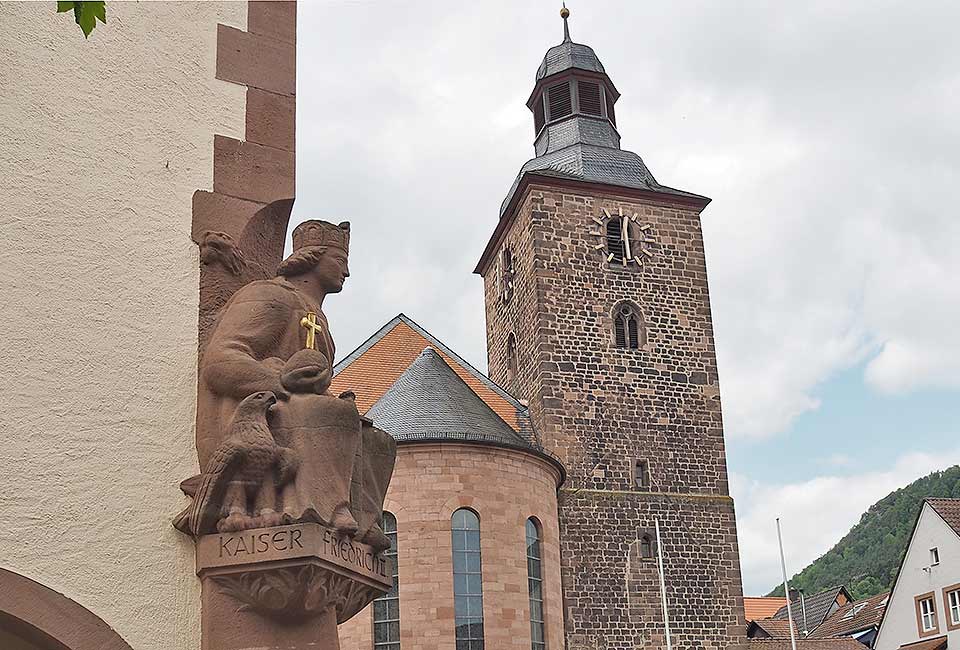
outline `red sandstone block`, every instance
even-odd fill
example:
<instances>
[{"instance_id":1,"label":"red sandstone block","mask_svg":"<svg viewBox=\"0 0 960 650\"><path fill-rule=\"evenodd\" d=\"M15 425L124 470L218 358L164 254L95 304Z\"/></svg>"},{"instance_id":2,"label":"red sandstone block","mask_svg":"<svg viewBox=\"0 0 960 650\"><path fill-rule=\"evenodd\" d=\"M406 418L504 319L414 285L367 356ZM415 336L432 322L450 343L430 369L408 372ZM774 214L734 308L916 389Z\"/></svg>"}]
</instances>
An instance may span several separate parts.
<instances>
[{"instance_id":1,"label":"red sandstone block","mask_svg":"<svg viewBox=\"0 0 960 650\"><path fill-rule=\"evenodd\" d=\"M293 152L295 148L295 115L296 101L294 96L280 95L248 87L246 101L246 141L269 146Z\"/></svg>"},{"instance_id":2,"label":"red sandstone block","mask_svg":"<svg viewBox=\"0 0 960 650\"><path fill-rule=\"evenodd\" d=\"M214 139L214 191L231 196L266 203L274 200L293 197L295 190L295 162L293 153L252 143L243 142L217 134Z\"/></svg>"},{"instance_id":3,"label":"red sandstone block","mask_svg":"<svg viewBox=\"0 0 960 650\"><path fill-rule=\"evenodd\" d=\"M225 232L237 240L252 215L265 204L258 202L253 202L214 192L199 190L193 194L193 228L192 237L195 242L200 243L200 238L205 231L220 231Z\"/></svg>"},{"instance_id":4,"label":"red sandstone block","mask_svg":"<svg viewBox=\"0 0 960 650\"><path fill-rule=\"evenodd\" d=\"M265 36L245 32L220 24L218 28L216 78L281 94L294 95L296 87L296 53L294 44L281 42Z\"/></svg>"},{"instance_id":5,"label":"red sandstone block","mask_svg":"<svg viewBox=\"0 0 960 650\"><path fill-rule=\"evenodd\" d=\"M252 1L248 3L248 31L254 33L266 36L292 44L296 42L296 1L275 1Z\"/></svg>"}]
</instances>

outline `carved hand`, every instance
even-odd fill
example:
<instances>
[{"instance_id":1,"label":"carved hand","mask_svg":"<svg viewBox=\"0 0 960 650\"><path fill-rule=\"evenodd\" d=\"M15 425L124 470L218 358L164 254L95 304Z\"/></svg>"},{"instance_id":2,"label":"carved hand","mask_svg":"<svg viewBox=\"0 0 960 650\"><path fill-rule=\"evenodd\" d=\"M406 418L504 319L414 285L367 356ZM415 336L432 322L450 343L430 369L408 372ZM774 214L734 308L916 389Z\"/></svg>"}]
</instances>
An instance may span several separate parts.
<instances>
[{"instance_id":1,"label":"carved hand","mask_svg":"<svg viewBox=\"0 0 960 650\"><path fill-rule=\"evenodd\" d=\"M283 387L292 393L301 393L323 394L329 386L332 378L332 371L330 363L324 355L318 351L310 349L303 349L294 354L284 365L281 371L280 380Z\"/></svg>"}]
</instances>

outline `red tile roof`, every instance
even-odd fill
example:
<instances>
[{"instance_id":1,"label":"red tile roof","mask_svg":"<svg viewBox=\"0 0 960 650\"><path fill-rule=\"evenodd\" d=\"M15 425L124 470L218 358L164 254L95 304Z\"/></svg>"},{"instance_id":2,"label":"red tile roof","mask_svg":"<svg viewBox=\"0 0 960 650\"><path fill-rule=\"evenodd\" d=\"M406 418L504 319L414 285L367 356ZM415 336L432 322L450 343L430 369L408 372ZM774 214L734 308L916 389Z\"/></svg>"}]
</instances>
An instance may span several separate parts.
<instances>
[{"instance_id":1,"label":"red tile roof","mask_svg":"<svg viewBox=\"0 0 960 650\"><path fill-rule=\"evenodd\" d=\"M786 606L786 598L780 597L744 597L744 603L745 617L748 622L760 619L769 618L774 614L782 607Z\"/></svg>"},{"instance_id":2,"label":"red tile roof","mask_svg":"<svg viewBox=\"0 0 960 650\"><path fill-rule=\"evenodd\" d=\"M947 636L934 637L936 638L927 639L907 644L900 645L900 650L946 650L947 646Z\"/></svg>"},{"instance_id":3,"label":"red tile roof","mask_svg":"<svg viewBox=\"0 0 960 650\"><path fill-rule=\"evenodd\" d=\"M940 498L929 498L925 500L944 520L959 536L960 534L960 499Z\"/></svg>"},{"instance_id":4,"label":"red tile roof","mask_svg":"<svg viewBox=\"0 0 960 650\"><path fill-rule=\"evenodd\" d=\"M888 591L869 598L847 604L840 608L830 616L810 634L810 638L820 638L844 636L879 626L885 610L885 601L889 595ZM852 617L847 618L849 613L856 612Z\"/></svg>"},{"instance_id":5,"label":"red tile roof","mask_svg":"<svg viewBox=\"0 0 960 650\"><path fill-rule=\"evenodd\" d=\"M837 638L815 639L796 639L797 650L865 650L865 646L850 637L841 637ZM784 639L748 639L750 650L792 650L790 638Z\"/></svg>"},{"instance_id":6,"label":"red tile roof","mask_svg":"<svg viewBox=\"0 0 960 650\"><path fill-rule=\"evenodd\" d=\"M407 317L400 315L392 320L359 348L338 364L330 390L333 395L348 390L355 392L358 410L365 414L397 380L426 347L433 347L443 359L477 395L515 431L520 431L517 412L517 404L504 396L492 382Z\"/></svg>"},{"instance_id":7,"label":"red tile roof","mask_svg":"<svg viewBox=\"0 0 960 650\"><path fill-rule=\"evenodd\" d=\"M766 618L752 621L748 627L748 636L755 638L790 639L790 623L786 620L782 620ZM755 626L767 634L752 633L749 628ZM797 632L796 625L793 626L795 637L799 639L799 633Z\"/></svg>"}]
</instances>

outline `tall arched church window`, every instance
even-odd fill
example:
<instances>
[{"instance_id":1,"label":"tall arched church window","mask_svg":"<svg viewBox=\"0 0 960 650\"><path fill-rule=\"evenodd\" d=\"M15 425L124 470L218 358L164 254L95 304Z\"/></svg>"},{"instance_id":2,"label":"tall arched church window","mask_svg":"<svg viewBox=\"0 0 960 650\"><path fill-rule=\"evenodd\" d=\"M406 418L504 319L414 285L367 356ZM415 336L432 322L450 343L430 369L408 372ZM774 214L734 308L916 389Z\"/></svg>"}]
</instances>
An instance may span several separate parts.
<instances>
[{"instance_id":1,"label":"tall arched church window","mask_svg":"<svg viewBox=\"0 0 960 650\"><path fill-rule=\"evenodd\" d=\"M541 529L536 519L532 517L526 521L525 531L530 619L531 641L531 650L546 650L543 598L543 581L541 543Z\"/></svg>"},{"instance_id":2,"label":"tall arched church window","mask_svg":"<svg viewBox=\"0 0 960 650\"><path fill-rule=\"evenodd\" d=\"M630 302L622 302L616 306L613 313L614 337L614 343L618 348L638 349L644 342L645 334L643 328L643 322L639 309Z\"/></svg>"},{"instance_id":3,"label":"tall arched church window","mask_svg":"<svg viewBox=\"0 0 960 650\"><path fill-rule=\"evenodd\" d=\"M390 549L384 552L384 556L392 559L393 575L393 585L390 591L384 595L374 600L374 650L400 650L400 625L398 563L397 522L396 517L391 513L384 510L381 522L381 528L390 540L391 544Z\"/></svg>"},{"instance_id":4,"label":"tall arched church window","mask_svg":"<svg viewBox=\"0 0 960 650\"><path fill-rule=\"evenodd\" d=\"M517 377L517 362L516 339L515 334L511 333L508 336L506 350L508 379L512 381Z\"/></svg>"},{"instance_id":5,"label":"tall arched church window","mask_svg":"<svg viewBox=\"0 0 960 650\"><path fill-rule=\"evenodd\" d=\"M482 587L480 539L480 521L476 513L471 510L463 508L454 512L451 521L454 585L456 650L484 650Z\"/></svg>"}]
</instances>

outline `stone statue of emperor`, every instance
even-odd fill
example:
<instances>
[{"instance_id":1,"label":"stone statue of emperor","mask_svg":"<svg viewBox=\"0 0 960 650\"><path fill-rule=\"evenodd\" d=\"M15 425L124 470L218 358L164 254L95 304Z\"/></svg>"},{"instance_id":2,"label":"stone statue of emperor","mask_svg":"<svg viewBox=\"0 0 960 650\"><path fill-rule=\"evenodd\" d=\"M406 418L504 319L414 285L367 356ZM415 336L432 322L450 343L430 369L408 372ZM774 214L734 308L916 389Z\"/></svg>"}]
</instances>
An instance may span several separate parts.
<instances>
[{"instance_id":1,"label":"stone statue of emperor","mask_svg":"<svg viewBox=\"0 0 960 650\"><path fill-rule=\"evenodd\" d=\"M238 290L225 305L215 325L200 365L197 445L201 465L203 469L227 433L227 427L240 401L259 391L272 391L279 400L269 411L269 429L278 445L291 449L300 460L294 480L276 486L276 498L257 504L239 526L231 516L231 527L250 528L306 521L315 521L381 550L390 546L378 523L396 455L396 442L359 415L352 392L334 396L329 393L335 347L322 308L326 295L340 292L348 272L349 224L311 220L298 225L293 233L293 253L279 264L275 278L250 282Z\"/></svg>"}]
</instances>

